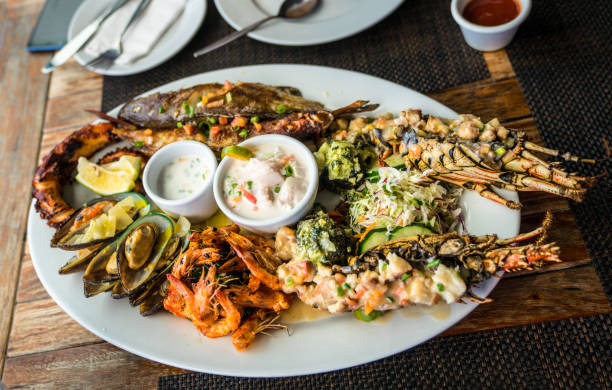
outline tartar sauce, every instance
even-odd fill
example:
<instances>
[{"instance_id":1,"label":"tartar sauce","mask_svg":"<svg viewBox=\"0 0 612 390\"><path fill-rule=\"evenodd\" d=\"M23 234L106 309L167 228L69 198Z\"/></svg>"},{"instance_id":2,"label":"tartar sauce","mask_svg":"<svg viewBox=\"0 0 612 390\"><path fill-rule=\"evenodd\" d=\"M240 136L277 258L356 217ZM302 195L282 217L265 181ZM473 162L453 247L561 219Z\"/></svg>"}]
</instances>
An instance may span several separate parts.
<instances>
[{"instance_id":1,"label":"tartar sauce","mask_svg":"<svg viewBox=\"0 0 612 390\"><path fill-rule=\"evenodd\" d=\"M158 187L160 192L160 196L169 200L176 200L185 198L195 193L204 186L205 182L209 175L207 167L203 159L195 155L185 155L177 158L162 168L160 173Z\"/></svg>"},{"instance_id":2,"label":"tartar sauce","mask_svg":"<svg viewBox=\"0 0 612 390\"><path fill-rule=\"evenodd\" d=\"M254 219L266 219L279 216L295 207L304 197L308 187L305 164L298 155L293 153L284 146L276 144L259 145L254 151L253 157L246 161L234 159L227 172L223 185L225 202L237 214L244 217Z\"/></svg>"}]
</instances>

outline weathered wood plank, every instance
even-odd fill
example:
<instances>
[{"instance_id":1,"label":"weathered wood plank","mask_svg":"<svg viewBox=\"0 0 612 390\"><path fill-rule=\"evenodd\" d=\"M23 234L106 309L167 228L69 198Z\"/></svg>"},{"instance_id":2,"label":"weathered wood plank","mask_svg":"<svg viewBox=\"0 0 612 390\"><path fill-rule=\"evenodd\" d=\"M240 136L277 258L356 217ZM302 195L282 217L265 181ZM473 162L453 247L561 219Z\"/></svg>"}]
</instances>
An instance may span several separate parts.
<instances>
[{"instance_id":1,"label":"weathered wood plank","mask_svg":"<svg viewBox=\"0 0 612 390\"><path fill-rule=\"evenodd\" d=\"M40 282L34 269L30 254L25 254L21 264L21 269L19 281L19 285L16 299L16 303L22 303L24 302L42 299L50 299L48 294Z\"/></svg>"},{"instance_id":2,"label":"weathered wood plank","mask_svg":"<svg viewBox=\"0 0 612 390\"><path fill-rule=\"evenodd\" d=\"M525 117L530 115L529 109L520 90L518 82L516 78L501 80L488 80L462 85L428 95L460 113L470 113L479 116L486 121L495 118L502 120Z\"/></svg>"},{"instance_id":3,"label":"weathered wood plank","mask_svg":"<svg viewBox=\"0 0 612 390\"><path fill-rule=\"evenodd\" d=\"M50 84L48 98L54 98L89 91L102 91L103 76L89 70L81 65L73 58L57 69L52 74Z\"/></svg>"},{"instance_id":4,"label":"weathered wood plank","mask_svg":"<svg viewBox=\"0 0 612 390\"><path fill-rule=\"evenodd\" d=\"M505 50L500 50L492 52L484 52L483 56L487 64L492 79L501 79L506 78L515 77L515 73L513 69L510 61Z\"/></svg>"},{"instance_id":5,"label":"weathered wood plank","mask_svg":"<svg viewBox=\"0 0 612 390\"><path fill-rule=\"evenodd\" d=\"M51 298L16 304L14 318L7 351L7 357L68 348L91 343L102 342L102 340L84 328L63 311Z\"/></svg>"},{"instance_id":6,"label":"weathered wood plank","mask_svg":"<svg viewBox=\"0 0 612 390\"><path fill-rule=\"evenodd\" d=\"M44 132L49 132L73 127L87 123L97 119L97 117L84 111L86 109L98 109L101 107L102 90L91 90L48 99L44 128Z\"/></svg>"},{"instance_id":7,"label":"weathered wood plank","mask_svg":"<svg viewBox=\"0 0 612 390\"><path fill-rule=\"evenodd\" d=\"M76 389L102 390L113 389L156 389L158 377L186 373L186 371L157 363L126 352L107 343L95 344L50 352L7 358L6 371L3 380L8 387L17 386L21 389L42 388L61 389L65 390Z\"/></svg>"},{"instance_id":8,"label":"weathered wood plank","mask_svg":"<svg viewBox=\"0 0 612 390\"><path fill-rule=\"evenodd\" d=\"M2 373L18 278L24 243L25 225L30 196L30 181L36 162L48 85L48 76L41 74L40 70L51 56L47 54L32 55L26 52L24 48L43 2L43 0L23 2L0 2L0 89L3 99L0 109L0 171L3 175L0 185L0 202L3 212L0 222L0 236L4 238L0 251L0 338L0 374Z\"/></svg>"},{"instance_id":9,"label":"weathered wood plank","mask_svg":"<svg viewBox=\"0 0 612 390\"><path fill-rule=\"evenodd\" d=\"M490 296L494 301L486 304L482 304L467 317L452 328L443 333L444 336L525 324L557 320L574 317L592 315L612 312L610 305L600 283L599 278L591 265L571 269L507 279L502 279Z\"/></svg>"}]
</instances>

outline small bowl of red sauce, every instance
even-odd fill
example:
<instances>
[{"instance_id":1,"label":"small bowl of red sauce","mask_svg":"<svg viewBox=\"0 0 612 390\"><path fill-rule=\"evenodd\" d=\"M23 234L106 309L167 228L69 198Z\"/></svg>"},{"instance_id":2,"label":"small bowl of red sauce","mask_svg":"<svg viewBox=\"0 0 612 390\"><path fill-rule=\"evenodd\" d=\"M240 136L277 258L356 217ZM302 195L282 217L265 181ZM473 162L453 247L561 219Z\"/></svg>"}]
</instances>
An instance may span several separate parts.
<instances>
[{"instance_id":1,"label":"small bowl of red sauce","mask_svg":"<svg viewBox=\"0 0 612 390\"><path fill-rule=\"evenodd\" d=\"M451 0L451 10L452 16L459 25L467 44L478 51L492 51L501 49L510 43L519 27L527 17L531 9L531 0Z\"/></svg>"}]
</instances>

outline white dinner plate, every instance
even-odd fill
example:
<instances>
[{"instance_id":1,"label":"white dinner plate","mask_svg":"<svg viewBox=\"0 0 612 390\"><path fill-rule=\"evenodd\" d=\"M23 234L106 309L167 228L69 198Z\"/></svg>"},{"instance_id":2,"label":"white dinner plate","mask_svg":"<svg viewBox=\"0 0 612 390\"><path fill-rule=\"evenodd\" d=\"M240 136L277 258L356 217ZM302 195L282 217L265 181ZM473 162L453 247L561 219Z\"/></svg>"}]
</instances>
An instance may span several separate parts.
<instances>
[{"instance_id":1,"label":"white dinner plate","mask_svg":"<svg viewBox=\"0 0 612 390\"><path fill-rule=\"evenodd\" d=\"M404 0L321 0L317 9L311 14L297 20L283 19L277 19L267 22L252 32L247 36L260 41L280 45L301 46L327 43L351 36L372 26L392 13ZM221 15L234 29L241 29L270 15L276 14L283 0L215 0L215 4Z\"/></svg>"},{"instance_id":2,"label":"white dinner plate","mask_svg":"<svg viewBox=\"0 0 612 390\"><path fill-rule=\"evenodd\" d=\"M87 68L97 73L112 76L124 76L144 72L168 60L181 50L193 37L199 29L205 17L207 6L207 0L187 0L184 10L161 37L148 54L131 63L122 65L114 64L107 68L88 66ZM68 39L69 41L116 0L85 0L77 10L71 20L68 31ZM83 66L95 58L81 50L74 57Z\"/></svg>"},{"instance_id":3,"label":"white dinner plate","mask_svg":"<svg viewBox=\"0 0 612 390\"><path fill-rule=\"evenodd\" d=\"M85 299L83 295L82 272L59 276L58 269L69 259L71 253L48 246L53 232L38 215L32 205L29 215L28 238L33 263L39 278L50 295L69 315L94 334L123 349L152 360L189 370L236 376L264 377L309 374L339 369L372 361L406 350L435 336L468 315L477 305L473 303L449 305L448 316L386 314L383 320L366 323L355 320L351 314L292 324L290 333L278 331L269 336L259 336L247 352L236 352L229 337L210 339L201 336L191 322L164 312L148 317L140 317L137 309L130 306L127 299L113 300L108 293ZM332 108L346 105L357 99L365 99L382 104L377 113L391 112L396 113L409 107L420 108L426 113L449 117L457 115L454 111L415 91L387 81L360 73L324 67L300 65L259 65L220 70L188 77L146 92L169 91L202 83L230 80L259 82L276 85L288 85L298 87L306 98L317 100ZM466 192L461 201L467 229L473 234L496 233L503 237L513 236L519 232L520 213L489 201L472 192ZM498 278L490 278L475 292L486 297L498 282ZM512 200L518 201L516 193L504 192ZM67 188L68 195L74 194L74 188ZM116 116L119 107L110 112Z\"/></svg>"}]
</instances>

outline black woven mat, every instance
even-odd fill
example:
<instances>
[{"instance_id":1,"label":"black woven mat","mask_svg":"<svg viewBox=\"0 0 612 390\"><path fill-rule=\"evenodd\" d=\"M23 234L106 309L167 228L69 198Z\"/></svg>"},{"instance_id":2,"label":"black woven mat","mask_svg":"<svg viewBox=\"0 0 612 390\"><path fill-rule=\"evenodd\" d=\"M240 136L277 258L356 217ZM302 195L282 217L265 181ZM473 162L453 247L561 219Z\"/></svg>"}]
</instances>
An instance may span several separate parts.
<instances>
[{"instance_id":1,"label":"black woven mat","mask_svg":"<svg viewBox=\"0 0 612 390\"><path fill-rule=\"evenodd\" d=\"M507 51L542 138L549 147L588 157L602 158L605 154L602 137L612 144L612 101L611 97L612 79L612 2L608 0L591 0L578 8L574 0L535 1L530 16ZM612 159L595 166L581 164L573 168L584 174L597 175L606 169L609 173L601 178L582 203L571 202L571 207L595 267L610 301L612 302Z\"/></svg>"},{"instance_id":2,"label":"black woven mat","mask_svg":"<svg viewBox=\"0 0 612 390\"><path fill-rule=\"evenodd\" d=\"M423 92L430 92L490 77L482 55L466 46L460 32L450 15L448 0L409 0L381 23L355 36L333 43L308 47L286 47L269 45L245 37L205 56L193 59L192 52L230 33L234 30L221 18L212 1L208 3L209 7L203 26L191 43L174 58L156 68L138 75L122 77L104 77L103 96L103 110L107 111L136 95L160 85L187 76L212 70L244 65L271 63L294 63L322 65L359 71L384 78Z\"/></svg>"},{"instance_id":3,"label":"black woven mat","mask_svg":"<svg viewBox=\"0 0 612 390\"><path fill-rule=\"evenodd\" d=\"M424 388L431 389L465 388L476 389L612 389L612 377L610 367L610 355L612 336L612 315L600 315L561 321L529 325L450 337L436 338L409 351L369 364L325 374L276 379L234 378L204 374L186 374L158 378L158 389L272 389L379 389L383 388L404 389Z\"/></svg>"}]
</instances>

